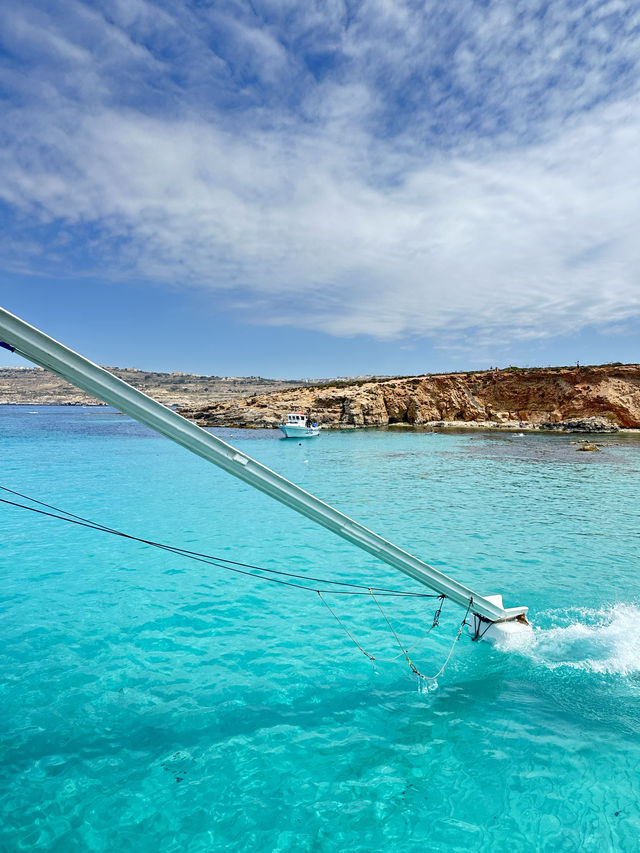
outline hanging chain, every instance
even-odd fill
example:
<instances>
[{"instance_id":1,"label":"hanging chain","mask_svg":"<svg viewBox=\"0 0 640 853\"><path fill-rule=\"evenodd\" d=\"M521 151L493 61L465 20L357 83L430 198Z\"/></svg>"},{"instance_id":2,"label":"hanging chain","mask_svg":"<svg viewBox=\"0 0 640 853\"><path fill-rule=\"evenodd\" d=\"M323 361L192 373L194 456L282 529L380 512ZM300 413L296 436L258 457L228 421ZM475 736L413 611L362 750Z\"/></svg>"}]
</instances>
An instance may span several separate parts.
<instances>
[{"instance_id":1,"label":"hanging chain","mask_svg":"<svg viewBox=\"0 0 640 853\"><path fill-rule=\"evenodd\" d=\"M451 658L455 647L461 636L464 626L468 624L468 618L473 602L473 598L470 599L463 619L459 626L444 663L435 675L429 676L422 673L413 662L409 656L409 651L418 646L434 628L438 627L445 596L440 596L440 604L434 615L432 624L425 634L415 643L410 647L405 648L397 633L376 597L372 589L369 589L369 593L374 601L394 637L397 644L401 650L399 654L392 658L377 658L365 649L356 639L344 623L327 602L320 590L316 590L320 599L350 639L357 647L373 664L376 660L382 662L394 662L401 657L405 658L413 674L424 680L434 681L443 673Z\"/></svg>"}]
</instances>

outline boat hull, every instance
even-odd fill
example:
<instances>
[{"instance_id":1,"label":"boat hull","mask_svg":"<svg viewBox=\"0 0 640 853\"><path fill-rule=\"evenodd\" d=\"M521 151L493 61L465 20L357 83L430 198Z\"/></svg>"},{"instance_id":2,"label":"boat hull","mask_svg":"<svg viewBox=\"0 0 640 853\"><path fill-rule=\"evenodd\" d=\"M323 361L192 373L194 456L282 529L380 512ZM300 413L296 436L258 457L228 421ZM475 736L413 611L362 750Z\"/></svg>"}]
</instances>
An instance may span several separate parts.
<instances>
[{"instance_id":1,"label":"boat hull","mask_svg":"<svg viewBox=\"0 0 640 853\"><path fill-rule=\"evenodd\" d=\"M279 428L283 433L286 438L307 438L319 436L319 427L312 427L288 425L280 425Z\"/></svg>"}]
</instances>

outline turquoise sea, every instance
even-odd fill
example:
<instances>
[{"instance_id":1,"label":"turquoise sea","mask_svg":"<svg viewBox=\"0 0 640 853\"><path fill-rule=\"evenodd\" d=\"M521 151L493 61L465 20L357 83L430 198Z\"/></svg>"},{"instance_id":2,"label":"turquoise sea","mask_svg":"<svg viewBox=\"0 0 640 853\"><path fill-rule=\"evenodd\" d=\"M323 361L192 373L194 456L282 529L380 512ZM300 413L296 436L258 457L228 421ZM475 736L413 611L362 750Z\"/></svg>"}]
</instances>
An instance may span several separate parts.
<instances>
[{"instance_id":1,"label":"turquoise sea","mask_svg":"<svg viewBox=\"0 0 640 853\"><path fill-rule=\"evenodd\" d=\"M402 660L371 665L314 593L256 580L133 542L0 504L1 617L0 851L420 851L638 851L640 835L640 440L614 436L600 453L577 453L568 436L388 431L328 432L307 443L280 440L276 431L215 431L218 435L482 594L502 592L506 606L529 605L534 637L519 649L500 649L463 635L437 683L419 681ZM106 408L0 407L1 485L135 535L268 568L419 592L419 585L148 430ZM331 596L330 603L361 645L382 658L397 655L396 643L373 600L366 597ZM388 598L382 605L399 636L410 645L430 626L436 604L430 599ZM411 653L422 673L436 673L445 659L464 612L445 602L440 627Z\"/></svg>"}]
</instances>

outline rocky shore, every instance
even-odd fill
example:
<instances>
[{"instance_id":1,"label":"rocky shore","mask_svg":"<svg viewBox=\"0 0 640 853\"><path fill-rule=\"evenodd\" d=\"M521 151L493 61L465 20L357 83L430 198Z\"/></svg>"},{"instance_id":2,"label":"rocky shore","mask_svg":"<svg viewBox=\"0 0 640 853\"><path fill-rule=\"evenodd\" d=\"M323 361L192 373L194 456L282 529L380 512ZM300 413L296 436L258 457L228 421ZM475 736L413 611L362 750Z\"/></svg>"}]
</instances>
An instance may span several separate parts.
<instances>
[{"instance_id":1,"label":"rocky shore","mask_svg":"<svg viewBox=\"0 0 640 853\"><path fill-rule=\"evenodd\" d=\"M347 428L405 426L428 428L471 428L564 430L572 432L616 432L619 428L640 429L640 364L589 367L512 369L465 373L426 375L375 381L341 382L251 395L231 402L218 401L206 406L183 408L181 414L205 426L227 426L257 428L274 428L281 424L289 411L300 410L310 412L320 425L326 428Z\"/></svg>"},{"instance_id":2,"label":"rocky shore","mask_svg":"<svg viewBox=\"0 0 640 853\"><path fill-rule=\"evenodd\" d=\"M227 426L251 428L277 428L289 411L306 410L325 428L398 427L517 430L563 430L569 432L602 433L625 429L640 429L640 364L561 368L511 369L389 378L362 378L342 381L272 380L255 377L223 377L110 368L113 373L166 405L177 406L182 414L204 426ZM0 368L0 404L55 405L85 405L98 402L40 368Z\"/></svg>"}]
</instances>

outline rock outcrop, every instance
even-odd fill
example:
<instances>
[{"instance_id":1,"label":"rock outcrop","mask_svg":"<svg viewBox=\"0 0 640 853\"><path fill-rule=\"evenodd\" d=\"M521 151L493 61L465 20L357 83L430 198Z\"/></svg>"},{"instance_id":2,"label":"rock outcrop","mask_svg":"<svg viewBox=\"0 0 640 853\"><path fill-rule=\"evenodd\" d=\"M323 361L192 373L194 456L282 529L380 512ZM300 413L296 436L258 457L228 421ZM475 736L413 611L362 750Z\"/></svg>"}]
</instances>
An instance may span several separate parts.
<instances>
[{"instance_id":1,"label":"rock outcrop","mask_svg":"<svg viewBox=\"0 0 640 853\"><path fill-rule=\"evenodd\" d=\"M558 422L543 422L538 425L542 429L553 431L558 431L590 433L603 433L614 432L618 430L618 426L610 420L602 417L587 417L583 418L571 418L567 420Z\"/></svg>"},{"instance_id":2,"label":"rock outcrop","mask_svg":"<svg viewBox=\"0 0 640 853\"><path fill-rule=\"evenodd\" d=\"M315 386L250 396L230 403L218 402L208 406L182 410L182 414L208 426L277 427L291 410L308 410L322 426L332 428L376 427L403 424L416 426L442 424L516 427L524 424L543 429L562 429L587 432L608 432L620 427L640 429L640 365L606 365L594 367L513 369L457 374L427 375L406 378Z\"/></svg>"}]
</instances>

